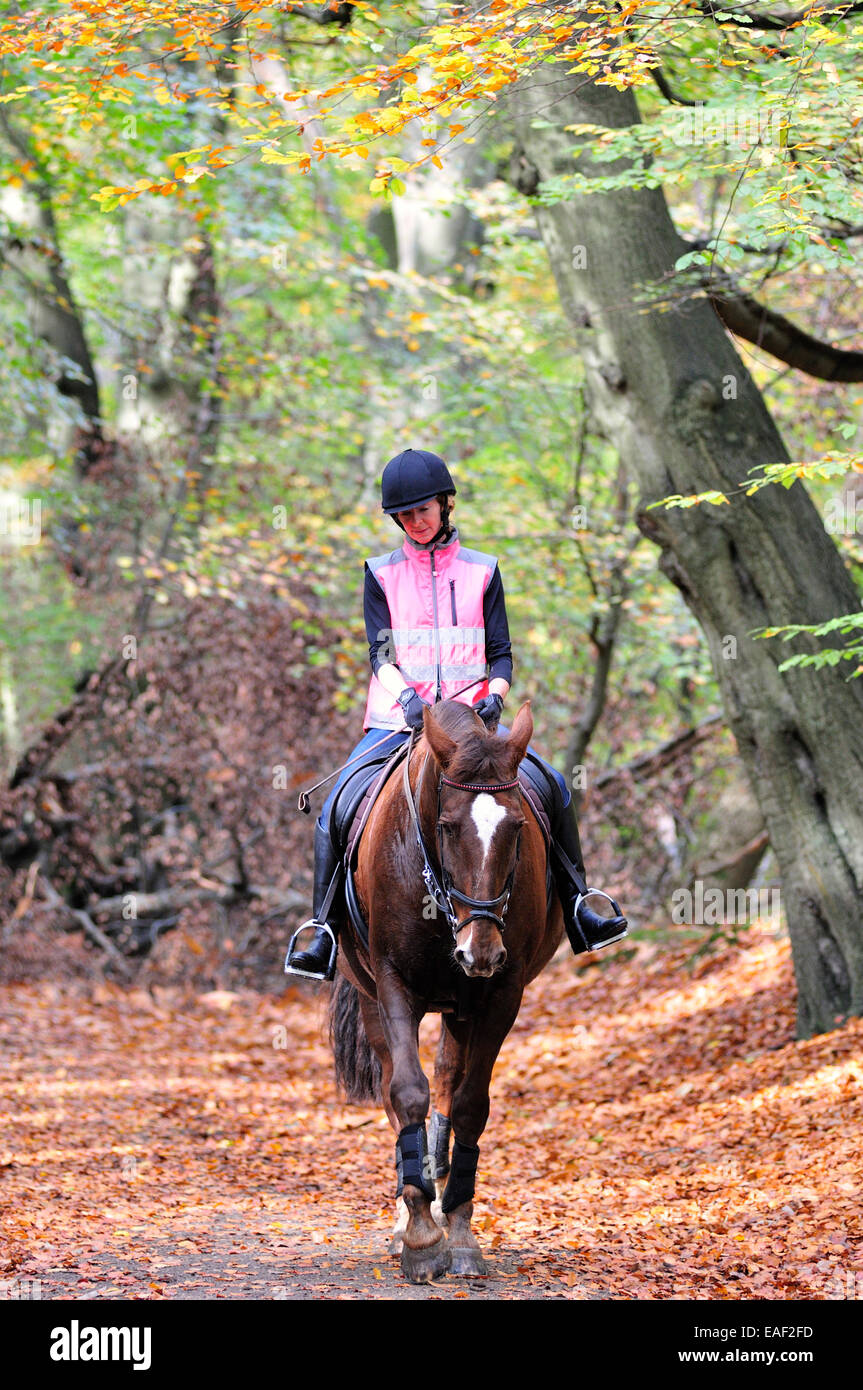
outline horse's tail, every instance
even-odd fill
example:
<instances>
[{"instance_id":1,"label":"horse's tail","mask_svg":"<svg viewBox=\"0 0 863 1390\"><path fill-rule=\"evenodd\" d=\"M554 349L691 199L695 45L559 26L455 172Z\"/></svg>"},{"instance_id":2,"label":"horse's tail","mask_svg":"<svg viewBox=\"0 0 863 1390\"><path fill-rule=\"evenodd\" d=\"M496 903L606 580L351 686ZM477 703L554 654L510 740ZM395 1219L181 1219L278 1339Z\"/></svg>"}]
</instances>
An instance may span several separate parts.
<instances>
[{"instance_id":1,"label":"horse's tail","mask_svg":"<svg viewBox=\"0 0 863 1390\"><path fill-rule=\"evenodd\" d=\"M374 1101L381 1104L381 1065L367 1038L359 1006L359 991L346 977L339 973L331 995L330 1006L330 1040L334 1054L336 1082L348 1100L353 1102Z\"/></svg>"}]
</instances>

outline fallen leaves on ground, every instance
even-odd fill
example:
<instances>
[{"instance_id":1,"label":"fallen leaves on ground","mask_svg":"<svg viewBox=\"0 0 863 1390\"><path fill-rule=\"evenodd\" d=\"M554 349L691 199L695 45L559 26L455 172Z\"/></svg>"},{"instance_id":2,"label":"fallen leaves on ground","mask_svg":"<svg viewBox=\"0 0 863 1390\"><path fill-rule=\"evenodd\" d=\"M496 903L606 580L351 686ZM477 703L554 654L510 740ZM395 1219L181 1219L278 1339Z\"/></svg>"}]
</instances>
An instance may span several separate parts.
<instances>
[{"instance_id":1,"label":"fallen leaves on ground","mask_svg":"<svg viewBox=\"0 0 863 1390\"><path fill-rule=\"evenodd\" d=\"M494 1073L490 1122L481 1143L475 1225L493 1271L485 1281L446 1280L428 1289L407 1285L386 1249L393 1216L393 1134L377 1108L348 1106L335 1095L322 1001L294 987L280 999L224 990L199 996L167 988L126 990L112 985L13 984L3 989L0 1182L3 1198L0 1280L13 1295L39 1281L42 1298L310 1298L822 1299L863 1284L859 1212L863 1019L807 1041L795 1042L793 984L788 942L756 926L741 941L691 965L691 947L661 948L643 941L602 962L562 954L531 988ZM420 1034L429 1075L438 1020L428 1018Z\"/></svg>"}]
</instances>

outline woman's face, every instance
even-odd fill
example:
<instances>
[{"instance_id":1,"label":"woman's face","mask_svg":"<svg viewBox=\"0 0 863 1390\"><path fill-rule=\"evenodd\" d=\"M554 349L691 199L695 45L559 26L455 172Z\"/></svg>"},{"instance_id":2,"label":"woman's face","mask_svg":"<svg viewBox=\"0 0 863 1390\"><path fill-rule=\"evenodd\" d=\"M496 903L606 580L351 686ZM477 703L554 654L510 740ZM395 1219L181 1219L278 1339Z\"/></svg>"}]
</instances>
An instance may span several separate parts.
<instances>
[{"instance_id":1,"label":"woman's face","mask_svg":"<svg viewBox=\"0 0 863 1390\"><path fill-rule=\"evenodd\" d=\"M398 518L404 527L406 532L411 539L421 544L430 541L437 533L441 526L441 503L434 498L409 510L398 513Z\"/></svg>"}]
</instances>

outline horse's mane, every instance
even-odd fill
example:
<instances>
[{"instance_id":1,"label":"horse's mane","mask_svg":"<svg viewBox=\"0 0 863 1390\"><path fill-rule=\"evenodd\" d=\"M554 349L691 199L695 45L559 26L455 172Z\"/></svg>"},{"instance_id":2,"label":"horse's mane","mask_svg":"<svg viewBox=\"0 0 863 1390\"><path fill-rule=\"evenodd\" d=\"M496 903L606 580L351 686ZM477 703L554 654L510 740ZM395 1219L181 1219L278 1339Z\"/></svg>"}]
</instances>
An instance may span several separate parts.
<instances>
[{"instance_id":1,"label":"horse's mane","mask_svg":"<svg viewBox=\"0 0 863 1390\"><path fill-rule=\"evenodd\" d=\"M488 731L470 707L459 701L447 700L434 705L434 715L439 726L459 746L447 770L447 775L457 781L475 781L492 782L508 780L511 767L511 758L506 739Z\"/></svg>"}]
</instances>

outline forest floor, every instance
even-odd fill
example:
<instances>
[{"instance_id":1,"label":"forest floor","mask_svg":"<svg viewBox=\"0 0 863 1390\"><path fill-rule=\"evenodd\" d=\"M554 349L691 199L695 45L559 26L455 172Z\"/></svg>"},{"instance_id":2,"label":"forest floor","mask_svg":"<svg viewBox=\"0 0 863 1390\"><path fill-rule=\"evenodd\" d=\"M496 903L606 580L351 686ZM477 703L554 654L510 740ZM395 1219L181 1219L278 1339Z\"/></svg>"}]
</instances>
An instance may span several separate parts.
<instances>
[{"instance_id":1,"label":"forest floor","mask_svg":"<svg viewBox=\"0 0 863 1390\"><path fill-rule=\"evenodd\" d=\"M124 988L105 982L7 984L1 989L0 1284L7 1296L49 1299L829 1299L863 1294L860 1187L863 1146L863 1019L805 1042L794 1041L794 991L788 941L757 925L734 946L721 943L694 961L692 945L623 942L607 961L561 954L530 990L494 1073L490 1122L482 1140L475 1225L491 1266L487 1279L408 1286L386 1250L393 1218L394 1138L380 1110L343 1104L334 1092L324 1002L301 985L277 997L245 992ZM431 1063L438 1021L423 1023L424 1057Z\"/></svg>"}]
</instances>

